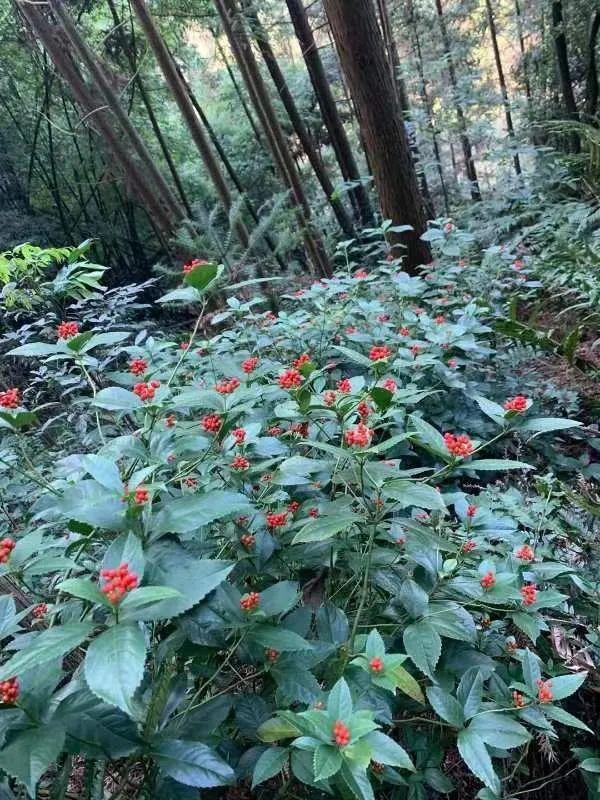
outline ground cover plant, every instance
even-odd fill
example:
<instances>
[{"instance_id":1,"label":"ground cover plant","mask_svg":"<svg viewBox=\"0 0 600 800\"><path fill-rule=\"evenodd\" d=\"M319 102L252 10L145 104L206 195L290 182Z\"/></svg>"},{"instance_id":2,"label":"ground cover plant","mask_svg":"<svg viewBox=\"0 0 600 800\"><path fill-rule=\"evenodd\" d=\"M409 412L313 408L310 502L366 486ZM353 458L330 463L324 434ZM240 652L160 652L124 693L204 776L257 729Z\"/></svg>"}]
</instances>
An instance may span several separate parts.
<instances>
[{"instance_id":1,"label":"ground cover plant","mask_svg":"<svg viewBox=\"0 0 600 800\"><path fill-rule=\"evenodd\" d=\"M77 780L90 797L215 797L287 797L422 798L466 787L482 800L511 796L535 771L536 759L557 751L592 788L598 759L593 750L593 705L571 704L598 658L597 597L585 520L575 513L565 486L579 466L548 455L555 450L589 451L583 421L554 414L540 386L520 384L514 375L489 375L491 364L503 364L489 298L474 294L481 256L471 237L446 219L427 232L437 258L412 278L383 245L366 259L357 243L344 242L335 277L292 289L275 315L259 285L232 287L222 267L204 261L185 264L180 283L161 303L184 303L198 315L193 330L174 340L162 333L83 321L70 309L56 327L8 352L46 382L4 387L1 395L1 580L19 593L1 596L3 654L0 672L3 790L5 797L36 797L36 791L66 792ZM200 336L207 303L217 291L228 300L212 318L214 336ZM506 281L523 269L509 253L502 263Z\"/></svg>"}]
</instances>

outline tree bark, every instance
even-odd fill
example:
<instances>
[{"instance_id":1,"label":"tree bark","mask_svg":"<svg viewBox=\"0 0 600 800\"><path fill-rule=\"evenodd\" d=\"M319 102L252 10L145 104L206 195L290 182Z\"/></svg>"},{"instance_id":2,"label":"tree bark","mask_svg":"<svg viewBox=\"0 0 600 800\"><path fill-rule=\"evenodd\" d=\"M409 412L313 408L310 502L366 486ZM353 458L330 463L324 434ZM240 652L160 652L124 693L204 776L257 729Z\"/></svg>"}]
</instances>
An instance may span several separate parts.
<instances>
[{"instance_id":1,"label":"tree bark","mask_svg":"<svg viewBox=\"0 0 600 800\"><path fill-rule=\"evenodd\" d=\"M569 116L576 119L578 115L577 107L574 95L569 64L567 42L564 27L563 11L562 0L553 0L552 5L552 16L554 43L557 62L558 74L564 106Z\"/></svg>"},{"instance_id":2,"label":"tree bark","mask_svg":"<svg viewBox=\"0 0 600 800\"><path fill-rule=\"evenodd\" d=\"M452 89L453 99L459 130L459 137L462 147L466 173L470 184L471 197L475 202L482 199L475 165L473 157L471 143L467 131L467 124L464 112L458 98L458 83L450 46L450 40L444 16L441 0L435 0L436 10L438 17L449 77Z\"/></svg>"},{"instance_id":3,"label":"tree bark","mask_svg":"<svg viewBox=\"0 0 600 800\"><path fill-rule=\"evenodd\" d=\"M242 6L246 11L257 43L264 61L304 152L308 159L338 222L345 235L351 237L355 236L352 223L340 199L335 193L335 189L311 136L303 121L269 41L267 33L260 21L258 14L252 0L242 0Z\"/></svg>"},{"instance_id":4,"label":"tree bark","mask_svg":"<svg viewBox=\"0 0 600 800\"><path fill-rule=\"evenodd\" d=\"M311 81L344 180L358 184L350 189L356 200L362 223L368 225L373 223L373 213L366 189L361 182L361 176L348 139L337 110L335 102L302 0L286 0L287 5L293 25Z\"/></svg>"},{"instance_id":5,"label":"tree bark","mask_svg":"<svg viewBox=\"0 0 600 800\"><path fill-rule=\"evenodd\" d=\"M259 70L247 35L234 0L214 0L223 28L228 40L267 139L272 155L284 182L290 190L307 252L317 272L324 276L330 276L332 272L320 235L311 224L311 213L300 178L288 149L267 90Z\"/></svg>"},{"instance_id":6,"label":"tree bark","mask_svg":"<svg viewBox=\"0 0 600 800\"><path fill-rule=\"evenodd\" d=\"M426 228L423 205L400 108L385 55L383 43L372 0L324 0L324 4L349 88L357 108L358 117L372 166L383 215L395 225L412 225L413 231L390 236L393 243L400 243L406 247L406 268L413 273L418 265L429 262L431 257L428 245L419 238Z\"/></svg>"},{"instance_id":7,"label":"tree bark","mask_svg":"<svg viewBox=\"0 0 600 800\"><path fill-rule=\"evenodd\" d=\"M586 114L590 117L595 117L598 109L599 85L596 55L596 47L598 35L600 28L600 11L596 11L592 18L588 42L586 72L585 108Z\"/></svg>"},{"instance_id":8,"label":"tree bark","mask_svg":"<svg viewBox=\"0 0 600 800\"><path fill-rule=\"evenodd\" d=\"M48 54L70 88L77 102L86 113L86 121L88 125L93 125L109 147L127 179L131 190L138 194L142 202L153 216L162 230L168 232L172 231L172 220L161 204L157 202L154 191L144 175L125 148L120 137L112 127L106 117L106 109L98 106L68 54L65 43L56 39L55 32L45 19L40 6L26 2L18 2L20 10L42 43Z\"/></svg>"},{"instance_id":9,"label":"tree bark","mask_svg":"<svg viewBox=\"0 0 600 800\"><path fill-rule=\"evenodd\" d=\"M132 4L171 92L185 120L193 140L204 163L223 207L229 213L232 207L232 198L227 184L216 159L209 141L198 119L195 111L166 46L147 9L145 0L132 0ZM240 241L246 249L249 245L249 234L243 221L239 219L234 224L237 235Z\"/></svg>"},{"instance_id":10,"label":"tree bark","mask_svg":"<svg viewBox=\"0 0 600 800\"><path fill-rule=\"evenodd\" d=\"M491 0L486 0L486 8L490 33L499 83L505 115L508 135L514 147L516 147L516 140L508 92L499 48L497 38L497 34ZM520 176L522 172L518 152L515 152L513 158L516 175Z\"/></svg>"},{"instance_id":11,"label":"tree bark","mask_svg":"<svg viewBox=\"0 0 600 800\"><path fill-rule=\"evenodd\" d=\"M515 0L515 12L520 51L521 55L521 64L523 76L523 80L530 119L533 118L532 109L532 93L529 75L529 69L524 37L521 10L519 0Z\"/></svg>"}]
</instances>

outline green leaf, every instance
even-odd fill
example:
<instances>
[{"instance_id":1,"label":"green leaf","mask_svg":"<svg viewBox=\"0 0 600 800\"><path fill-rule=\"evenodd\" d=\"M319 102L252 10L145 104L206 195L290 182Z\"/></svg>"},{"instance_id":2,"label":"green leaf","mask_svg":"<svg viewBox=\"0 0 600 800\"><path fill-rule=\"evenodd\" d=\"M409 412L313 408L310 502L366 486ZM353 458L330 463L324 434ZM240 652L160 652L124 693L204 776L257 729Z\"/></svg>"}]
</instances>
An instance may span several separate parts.
<instances>
[{"instance_id":1,"label":"green leaf","mask_svg":"<svg viewBox=\"0 0 600 800\"><path fill-rule=\"evenodd\" d=\"M66 342L66 345L68 349L74 352L79 352L83 347L94 335L93 331L85 331L73 337Z\"/></svg>"},{"instance_id":2,"label":"green leaf","mask_svg":"<svg viewBox=\"0 0 600 800\"><path fill-rule=\"evenodd\" d=\"M407 579L403 583L397 598L404 607L412 618L417 618L423 616L428 608L429 600L428 594L416 582L411 579Z\"/></svg>"},{"instance_id":3,"label":"green leaf","mask_svg":"<svg viewBox=\"0 0 600 800\"><path fill-rule=\"evenodd\" d=\"M256 763L253 771L252 782L252 790L257 785L275 776L282 770L288 759L288 749L283 747L273 746L264 751Z\"/></svg>"},{"instance_id":4,"label":"green leaf","mask_svg":"<svg viewBox=\"0 0 600 800\"><path fill-rule=\"evenodd\" d=\"M299 585L293 581L281 581L261 591L260 596L260 610L267 616L281 615L292 609L295 605L299 597Z\"/></svg>"},{"instance_id":5,"label":"green leaf","mask_svg":"<svg viewBox=\"0 0 600 800\"><path fill-rule=\"evenodd\" d=\"M30 796L35 798L37 783L49 766L57 759L63 748L65 737L65 731L63 727L51 721L33 729L28 729L17 732L8 745L0 751L0 768L25 785Z\"/></svg>"},{"instance_id":6,"label":"green leaf","mask_svg":"<svg viewBox=\"0 0 600 800\"><path fill-rule=\"evenodd\" d=\"M128 592L119 605L119 613L121 621L131 621L154 620L159 619L160 608L154 607L163 600L178 599L182 597L182 593L171 587L159 586L143 586Z\"/></svg>"},{"instance_id":7,"label":"green leaf","mask_svg":"<svg viewBox=\"0 0 600 800\"><path fill-rule=\"evenodd\" d=\"M340 771L340 776L352 796L358 800L374 800L374 795L371 783L363 767L359 765L354 766L347 762L344 762Z\"/></svg>"},{"instance_id":8,"label":"green leaf","mask_svg":"<svg viewBox=\"0 0 600 800\"><path fill-rule=\"evenodd\" d=\"M34 412L26 411L21 411L13 413L0 412L0 420L3 420L7 424L0 427L5 427L9 426L16 430L20 430L34 424L37 424L38 418Z\"/></svg>"},{"instance_id":9,"label":"green leaf","mask_svg":"<svg viewBox=\"0 0 600 800\"><path fill-rule=\"evenodd\" d=\"M248 498L238 492L217 490L201 495L188 496L169 501L153 518L152 527L153 536L164 533L187 533L192 532L216 520L227 516L238 515L251 508Z\"/></svg>"},{"instance_id":10,"label":"green leaf","mask_svg":"<svg viewBox=\"0 0 600 800\"><path fill-rule=\"evenodd\" d=\"M265 624L258 624L251 631L248 638L263 648L269 648L281 651L297 651L311 649L310 643L292 631L281 627L277 627Z\"/></svg>"},{"instance_id":11,"label":"green leaf","mask_svg":"<svg viewBox=\"0 0 600 800\"><path fill-rule=\"evenodd\" d=\"M529 470L535 468L531 465L521 461L498 459L477 459L460 465L460 469L464 470L487 471L505 471L519 469Z\"/></svg>"},{"instance_id":12,"label":"green leaf","mask_svg":"<svg viewBox=\"0 0 600 800\"><path fill-rule=\"evenodd\" d=\"M275 742L281 739L294 738L300 734L300 729L289 721L278 716L276 716L261 724L257 731L257 735L260 740L264 742Z\"/></svg>"},{"instance_id":13,"label":"green leaf","mask_svg":"<svg viewBox=\"0 0 600 800\"><path fill-rule=\"evenodd\" d=\"M588 677L588 673L578 673L576 674L554 677L551 680L552 693L554 701L561 700L575 693L585 681Z\"/></svg>"},{"instance_id":14,"label":"green leaf","mask_svg":"<svg viewBox=\"0 0 600 800\"><path fill-rule=\"evenodd\" d=\"M583 424L579 421L561 418L542 417L539 417L526 420L523 424L519 426L519 430L533 431L539 434L552 431L579 427Z\"/></svg>"},{"instance_id":15,"label":"green leaf","mask_svg":"<svg viewBox=\"0 0 600 800\"><path fill-rule=\"evenodd\" d=\"M353 705L349 687L344 679L340 678L333 687L329 694L327 705L327 712L329 717L332 722L341 721L348 724L352 714L353 709Z\"/></svg>"},{"instance_id":16,"label":"green leaf","mask_svg":"<svg viewBox=\"0 0 600 800\"><path fill-rule=\"evenodd\" d=\"M341 346L333 346L333 350L339 352L352 362L366 367L371 368L372 364L371 360L367 357L349 348Z\"/></svg>"},{"instance_id":17,"label":"green leaf","mask_svg":"<svg viewBox=\"0 0 600 800\"><path fill-rule=\"evenodd\" d=\"M544 707L544 712L545 716L562 724L592 733L591 729L583 722L559 706L548 705Z\"/></svg>"},{"instance_id":18,"label":"green leaf","mask_svg":"<svg viewBox=\"0 0 600 800\"><path fill-rule=\"evenodd\" d=\"M372 749L372 758L373 760L386 765L403 768L414 772L415 768L410 758L404 749L395 741L380 731L373 731L366 736L365 739Z\"/></svg>"},{"instance_id":19,"label":"green leaf","mask_svg":"<svg viewBox=\"0 0 600 800\"><path fill-rule=\"evenodd\" d=\"M423 620L406 627L403 634L403 640L406 652L418 668L427 676L434 680L433 674L441 653L441 638L429 621Z\"/></svg>"},{"instance_id":20,"label":"green leaf","mask_svg":"<svg viewBox=\"0 0 600 800\"><path fill-rule=\"evenodd\" d=\"M457 728L462 728L464 721L464 717L463 710L460 703L450 694L435 686L426 687L426 694L429 701L437 714L444 720Z\"/></svg>"},{"instance_id":21,"label":"green leaf","mask_svg":"<svg viewBox=\"0 0 600 800\"><path fill-rule=\"evenodd\" d=\"M494 421L499 424L503 423L505 415L505 410L502 406L479 395L474 395L473 399L484 413Z\"/></svg>"},{"instance_id":22,"label":"green leaf","mask_svg":"<svg viewBox=\"0 0 600 800\"><path fill-rule=\"evenodd\" d=\"M140 539L134 533L127 533L119 536L113 541L105 553L102 562L101 569L114 569L118 567L123 563L127 563L130 571L136 574L139 580L141 580L145 569L145 559Z\"/></svg>"},{"instance_id":23,"label":"green leaf","mask_svg":"<svg viewBox=\"0 0 600 800\"><path fill-rule=\"evenodd\" d=\"M144 633L135 623L124 623L113 626L92 641L88 648L84 664L84 671L86 682L93 693L102 700L132 715L134 693L142 681L145 666L146 648Z\"/></svg>"},{"instance_id":24,"label":"green leaf","mask_svg":"<svg viewBox=\"0 0 600 800\"><path fill-rule=\"evenodd\" d=\"M200 301L200 296L197 290L191 286L178 288L158 298L156 302L161 303L166 303L176 301L182 301L186 303L194 303Z\"/></svg>"},{"instance_id":25,"label":"green leaf","mask_svg":"<svg viewBox=\"0 0 600 800\"><path fill-rule=\"evenodd\" d=\"M100 390L92 401L92 405L108 410L115 411L133 411L142 408L143 404L140 398L132 392L120 387L111 387Z\"/></svg>"},{"instance_id":26,"label":"green leaf","mask_svg":"<svg viewBox=\"0 0 600 800\"><path fill-rule=\"evenodd\" d=\"M468 729L464 729L459 732L457 742L459 753L471 771L490 789L498 795L501 793L501 784L499 779L493 768L492 762L486 747L479 735Z\"/></svg>"},{"instance_id":27,"label":"green leaf","mask_svg":"<svg viewBox=\"0 0 600 800\"><path fill-rule=\"evenodd\" d=\"M497 748L506 749L521 746L530 740L531 736L521 724L506 714L491 712L487 712L476 715L469 724L469 731L476 734L485 743Z\"/></svg>"},{"instance_id":28,"label":"green leaf","mask_svg":"<svg viewBox=\"0 0 600 800\"><path fill-rule=\"evenodd\" d=\"M321 744L314 750L313 761L313 768L315 781L325 780L338 772L342 763L342 757L339 748L329 745Z\"/></svg>"},{"instance_id":29,"label":"green leaf","mask_svg":"<svg viewBox=\"0 0 600 800\"><path fill-rule=\"evenodd\" d=\"M210 748L203 743L177 740L164 740L153 743L150 754L163 772L177 781L186 785L201 788L208 788L227 785L233 783L235 776L232 768Z\"/></svg>"},{"instance_id":30,"label":"green leaf","mask_svg":"<svg viewBox=\"0 0 600 800\"><path fill-rule=\"evenodd\" d=\"M111 607L111 605L106 596L100 590L96 584L89 580L73 578L63 581L57 585L56 589L81 599L91 602Z\"/></svg>"},{"instance_id":31,"label":"green leaf","mask_svg":"<svg viewBox=\"0 0 600 800\"><path fill-rule=\"evenodd\" d=\"M600 773L600 758L596 757L587 758L580 762L579 767L584 770L589 772L596 773Z\"/></svg>"},{"instance_id":32,"label":"green leaf","mask_svg":"<svg viewBox=\"0 0 600 800\"><path fill-rule=\"evenodd\" d=\"M70 622L51 628L36 635L31 642L9 659L0 669L0 682L25 672L29 669L39 667L45 663L62 657L76 648L87 638L92 631L94 626L90 623Z\"/></svg>"},{"instance_id":33,"label":"green leaf","mask_svg":"<svg viewBox=\"0 0 600 800\"><path fill-rule=\"evenodd\" d=\"M82 461L85 468L90 475L99 483L106 488L122 494L123 492L123 483L120 476L119 470L115 463L109 459L95 454L91 454L83 457Z\"/></svg>"},{"instance_id":34,"label":"green leaf","mask_svg":"<svg viewBox=\"0 0 600 800\"><path fill-rule=\"evenodd\" d=\"M357 520L356 515L350 514L343 514L333 517L324 516L312 519L301 528L292 541L293 544L324 541L333 537L338 533L351 527Z\"/></svg>"},{"instance_id":35,"label":"green leaf","mask_svg":"<svg viewBox=\"0 0 600 800\"><path fill-rule=\"evenodd\" d=\"M382 491L382 495L400 502L400 508L417 507L432 510L444 511L446 507L443 499L441 493L434 488L426 484L399 479L395 479L384 484Z\"/></svg>"},{"instance_id":36,"label":"green leaf","mask_svg":"<svg viewBox=\"0 0 600 800\"><path fill-rule=\"evenodd\" d=\"M546 627L542 619L536 615L520 612L516 612L511 615L512 622L528 636L532 643L535 644L539 636L542 629Z\"/></svg>"},{"instance_id":37,"label":"green leaf","mask_svg":"<svg viewBox=\"0 0 600 800\"><path fill-rule=\"evenodd\" d=\"M380 657L384 657L386 651L384 642L377 629L372 629L369 634L366 642L365 651L367 658Z\"/></svg>"},{"instance_id":38,"label":"green leaf","mask_svg":"<svg viewBox=\"0 0 600 800\"><path fill-rule=\"evenodd\" d=\"M374 387L369 392L376 404L379 411L384 412L389 408L393 399L393 393L382 387Z\"/></svg>"},{"instance_id":39,"label":"green leaf","mask_svg":"<svg viewBox=\"0 0 600 800\"><path fill-rule=\"evenodd\" d=\"M390 671L397 688L417 702L425 705L425 699L419 683L404 667L397 665Z\"/></svg>"},{"instance_id":40,"label":"green leaf","mask_svg":"<svg viewBox=\"0 0 600 800\"><path fill-rule=\"evenodd\" d=\"M183 280L185 284L192 287L201 292L207 288L216 278L222 274L224 267L215 263L210 263L197 266L189 272L185 274Z\"/></svg>"},{"instance_id":41,"label":"green leaf","mask_svg":"<svg viewBox=\"0 0 600 800\"><path fill-rule=\"evenodd\" d=\"M11 356L22 356L26 357L43 356L54 354L59 351L59 347L55 344L52 345L39 342L35 342L19 346L9 351L6 355Z\"/></svg>"},{"instance_id":42,"label":"green leaf","mask_svg":"<svg viewBox=\"0 0 600 800\"><path fill-rule=\"evenodd\" d=\"M532 694L537 694L537 682L541 677L540 661L538 657L527 648L523 651L522 660L522 667L524 679Z\"/></svg>"},{"instance_id":43,"label":"green leaf","mask_svg":"<svg viewBox=\"0 0 600 800\"><path fill-rule=\"evenodd\" d=\"M459 703L463 710L464 718L468 720L478 712L481 706L483 694L483 677L479 667L475 666L467 670L463 675L459 683L456 695Z\"/></svg>"}]
</instances>

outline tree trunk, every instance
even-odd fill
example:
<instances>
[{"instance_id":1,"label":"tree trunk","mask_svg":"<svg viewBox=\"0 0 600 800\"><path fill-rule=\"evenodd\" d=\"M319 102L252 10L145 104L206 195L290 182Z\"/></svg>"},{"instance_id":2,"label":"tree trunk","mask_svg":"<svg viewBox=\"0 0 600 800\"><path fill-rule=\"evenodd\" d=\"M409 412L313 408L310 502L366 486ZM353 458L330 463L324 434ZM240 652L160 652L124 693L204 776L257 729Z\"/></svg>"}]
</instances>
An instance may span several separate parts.
<instances>
[{"instance_id":1,"label":"tree trunk","mask_svg":"<svg viewBox=\"0 0 600 800\"><path fill-rule=\"evenodd\" d=\"M267 33L260 21L252 0L242 0L242 6L246 11L256 40L265 63L288 115L293 128L324 192L342 231L349 237L354 237L353 225L340 199L335 193L335 189L321 158L317 151L316 146L303 121L269 41Z\"/></svg>"},{"instance_id":2,"label":"tree trunk","mask_svg":"<svg viewBox=\"0 0 600 800\"><path fill-rule=\"evenodd\" d=\"M590 117L596 116L598 107L599 87L596 56L596 47L598 35L600 28L600 11L596 11L591 22L588 43L586 73L585 108L586 114Z\"/></svg>"},{"instance_id":3,"label":"tree trunk","mask_svg":"<svg viewBox=\"0 0 600 800\"><path fill-rule=\"evenodd\" d=\"M227 37L268 142L272 155L284 182L290 189L307 252L317 272L324 276L330 276L332 272L320 235L311 224L311 215L300 177L288 149L272 103L251 48L251 44L244 27L234 0L215 0L223 28Z\"/></svg>"},{"instance_id":4,"label":"tree trunk","mask_svg":"<svg viewBox=\"0 0 600 800\"><path fill-rule=\"evenodd\" d=\"M362 223L368 225L373 223L373 213L366 189L361 182L361 177L348 139L337 110L336 104L327 78L302 0L286 0L287 5L293 25L311 81L344 180L357 183L351 190L359 209Z\"/></svg>"},{"instance_id":5,"label":"tree trunk","mask_svg":"<svg viewBox=\"0 0 600 800\"><path fill-rule=\"evenodd\" d=\"M565 33L562 0L552 0L552 16L553 34L559 82L564 106L568 117L574 120L578 120L578 112L574 94L570 71L567 42ZM570 136L570 149L575 153L580 152L580 140L578 134L574 133Z\"/></svg>"},{"instance_id":6,"label":"tree trunk","mask_svg":"<svg viewBox=\"0 0 600 800\"><path fill-rule=\"evenodd\" d=\"M393 84L404 119L407 124L412 123L412 117L408 95L405 83L400 74L400 61L397 47L392 28L387 5L387 0L377 0L380 24ZM434 219L436 216L434 203L430 192L426 174L424 169L421 165L420 152L415 128L413 130L413 135L409 137L409 143L420 186L426 212L429 219Z\"/></svg>"},{"instance_id":7,"label":"tree trunk","mask_svg":"<svg viewBox=\"0 0 600 800\"><path fill-rule=\"evenodd\" d=\"M436 9L438 17L442 39L453 96L453 100L459 129L459 136L463 153L466 173L470 184L471 198L476 201L481 201L481 196L476 169L472 153L472 147L467 131L466 117L458 98L458 83L450 46L450 41L445 21L441 0L435 0Z\"/></svg>"},{"instance_id":8,"label":"tree trunk","mask_svg":"<svg viewBox=\"0 0 600 800\"><path fill-rule=\"evenodd\" d=\"M533 118L532 109L532 93L529 75L529 69L523 30L521 10L519 0L515 0L515 11L517 28L521 58L521 63L523 75L523 80L525 91L529 115L531 119Z\"/></svg>"},{"instance_id":9,"label":"tree trunk","mask_svg":"<svg viewBox=\"0 0 600 800\"><path fill-rule=\"evenodd\" d=\"M177 223L185 216L185 212L161 173L156 166L153 158L141 137L131 122L129 116L123 108L110 82L97 62L93 54L79 33L62 0L50 0L50 7L63 28L70 43L79 54L96 86L98 87L111 111L124 131L147 174L156 187L158 196Z\"/></svg>"},{"instance_id":10,"label":"tree trunk","mask_svg":"<svg viewBox=\"0 0 600 800\"><path fill-rule=\"evenodd\" d=\"M423 60L417 21L414 11L414 8L411 0L409 7L409 21L413 35L413 44L415 51L416 61L419 78L419 91L421 99L427 118L427 123L431 136L433 149L440 185L444 200L444 206L446 214L449 215L449 198L442 164L441 155L432 104L429 97L423 64Z\"/></svg>"},{"instance_id":11,"label":"tree trunk","mask_svg":"<svg viewBox=\"0 0 600 800\"><path fill-rule=\"evenodd\" d=\"M392 220L394 225L412 225L413 231L391 235L392 241L403 244L407 249L406 268L414 273L416 266L430 261L430 252L427 244L420 239L426 225L417 178L410 152L406 132L388 64L385 58L383 42L371 0L324 0L324 4L349 88L357 108L358 116L371 162L384 218Z\"/></svg>"},{"instance_id":12,"label":"tree trunk","mask_svg":"<svg viewBox=\"0 0 600 800\"><path fill-rule=\"evenodd\" d=\"M197 117L196 113L164 42L149 13L144 0L132 0L133 7L144 31L171 92L188 126L192 137L205 165L223 207L229 213L232 207L232 200L230 192L206 135ZM240 241L246 249L249 245L249 235L245 225L239 218L234 224L237 235Z\"/></svg>"},{"instance_id":13,"label":"tree trunk","mask_svg":"<svg viewBox=\"0 0 600 800\"><path fill-rule=\"evenodd\" d=\"M20 11L27 20L71 90L77 102L86 113L86 121L88 125L93 125L109 147L127 179L130 189L135 192L163 230L167 232L172 232L172 221L161 204L157 202L154 191L145 176L132 159L122 143L121 137L114 130L106 118L106 110L101 108L90 93L83 80L69 56L64 41L60 41L55 37L55 33L46 20L39 5L22 1L18 3Z\"/></svg>"},{"instance_id":14,"label":"tree trunk","mask_svg":"<svg viewBox=\"0 0 600 800\"><path fill-rule=\"evenodd\" d=\"M508 134L514 148L516 148L516 141L509 98L500 52L497 39L497 34L491 0L486 0L486 7L489 27L495 61L502 98ZM520 176L522 172L518 152L515 152L513 158L516 175Z\"/></svg>"}]
</instances>

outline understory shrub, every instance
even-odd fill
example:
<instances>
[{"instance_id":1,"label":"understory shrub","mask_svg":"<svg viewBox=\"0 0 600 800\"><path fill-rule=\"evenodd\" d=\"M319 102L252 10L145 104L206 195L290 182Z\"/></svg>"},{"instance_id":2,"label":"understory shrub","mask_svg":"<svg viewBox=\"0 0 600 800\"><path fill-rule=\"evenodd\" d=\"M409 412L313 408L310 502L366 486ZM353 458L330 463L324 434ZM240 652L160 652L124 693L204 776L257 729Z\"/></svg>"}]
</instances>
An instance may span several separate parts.
<instances>
[{"instance_id":1,"label":"understory shrub","mask_svg":"<svg viewBox=\"0 0 600 800\"><path fill-rule=\"evenodd\" d=\"M472 241L448 223L428 235L440 255L421 277L409 277L391 256L364 270L346 247L344 268L333 279L290 291L276 316L261 297L239 299L213 263L188 266L181 287L161 300L198 308L195 330L177 342L157 332L109 330L66 313L53 335L12 348L11 354L44 371L54 396L65 375L79 378L63 402L45 399L38 386L6 386L1 393L0 580L15 593L0 597L3 652L0 670L0 768L7 777L2 797L35 796L38 784L67 789L76 766L90 798L133 796L170 800L202 797L424 798L453 791L448 758L463 759L479 798L509 797L527 775L527 755L579 744L578 760L593 761L588 725L565 707L598 657L597 587L585 569L589 554L581 513L574 511L547 453L584 444L580 422L546 414L533 386L505 394L516 378L494 373L495 334L485 321L487 301L473 298ZM199 339L204 295L216 285L229 296L226 308L212 320L222 330L210 339Z\"/></svg>"}]
</instances>

